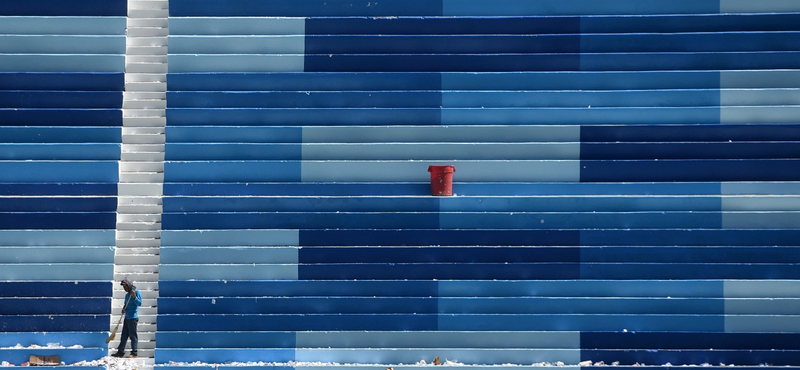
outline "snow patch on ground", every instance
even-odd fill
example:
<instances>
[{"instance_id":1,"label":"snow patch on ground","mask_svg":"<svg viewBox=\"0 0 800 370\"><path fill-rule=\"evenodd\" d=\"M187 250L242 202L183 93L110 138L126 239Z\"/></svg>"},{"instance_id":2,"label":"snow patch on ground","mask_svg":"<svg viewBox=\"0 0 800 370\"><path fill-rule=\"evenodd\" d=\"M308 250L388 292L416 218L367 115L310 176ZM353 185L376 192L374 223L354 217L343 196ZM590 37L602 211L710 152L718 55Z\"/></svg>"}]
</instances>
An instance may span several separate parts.
<instances>
[{"instance_id":1,"label":"snow patch on ground","mask_svg":"<svg viewBox=\"0 0 800 370\"><path fill-rule=\"evenodd\" d=\"M33 344L28 346L24 346L18 343L14 346L8 347L0 347L0 349L80 349L85 347L78 345L68 346L64 346L59 343L47 343L45 346L41 345Z\"/></svg>"}]
</instances>

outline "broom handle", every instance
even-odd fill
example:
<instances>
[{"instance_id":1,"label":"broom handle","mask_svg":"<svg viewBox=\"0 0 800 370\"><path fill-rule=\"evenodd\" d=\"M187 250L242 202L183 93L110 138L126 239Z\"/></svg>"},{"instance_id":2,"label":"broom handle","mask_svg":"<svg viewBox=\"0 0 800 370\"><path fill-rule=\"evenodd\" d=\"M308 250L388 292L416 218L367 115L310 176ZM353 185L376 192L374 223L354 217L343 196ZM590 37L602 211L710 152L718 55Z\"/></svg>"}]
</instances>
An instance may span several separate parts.
<instances>
[{"instance_id":1,"label":"broom handle","mask_svg":"<svg viewBox=\"0 0 800 370\"><path fill-rule=\"evenodd\" d=\"M119 325L122 321L124 317L124 314L121 313L121 315L118 321L117 325ZM126 309L127 304L129 299L130 299L130 296L128 296L128 297L125 301L124 306L123 304L123 309Z\"/></svg>"}]
</instances>

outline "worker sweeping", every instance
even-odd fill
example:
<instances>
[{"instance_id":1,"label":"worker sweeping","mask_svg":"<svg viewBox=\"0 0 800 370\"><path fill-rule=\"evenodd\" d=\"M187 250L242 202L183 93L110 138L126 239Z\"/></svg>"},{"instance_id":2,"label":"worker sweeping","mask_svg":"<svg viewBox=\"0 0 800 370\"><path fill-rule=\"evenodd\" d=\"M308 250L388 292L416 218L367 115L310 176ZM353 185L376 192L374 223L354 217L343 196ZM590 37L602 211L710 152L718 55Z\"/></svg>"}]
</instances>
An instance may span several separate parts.
<instances>
[{"instance_id":1,"label":"worker sweeping","mask_svg":"<svg viewBox=\"0 0 800 370\"><path fill-rule=\"evenodd\" d=\"M117 357L123 357L128 338L131 342L131 350L130 355L125 357L134 358L138 357L138 335L137 331L138 321L138 310L142 303L142 298L140 293L129 279L126 278L121 281L121 285L126 292L125 300L126 304L121 308L125 318L123 324L123 328L118 349L112 356Z\"/></svg>"}]
</instances>

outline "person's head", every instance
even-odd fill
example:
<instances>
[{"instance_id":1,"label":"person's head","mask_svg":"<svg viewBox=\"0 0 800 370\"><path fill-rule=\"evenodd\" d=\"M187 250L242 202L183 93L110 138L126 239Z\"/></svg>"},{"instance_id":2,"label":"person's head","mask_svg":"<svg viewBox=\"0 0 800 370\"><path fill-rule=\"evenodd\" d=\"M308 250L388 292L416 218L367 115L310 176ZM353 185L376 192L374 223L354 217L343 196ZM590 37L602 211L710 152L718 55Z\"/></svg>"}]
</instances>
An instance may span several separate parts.
<instances>
[{"instance_id":1,"label":"person's head","mask_svg":"<svg viewBox=\"0 0 800 370\"><path fill-rule=\"evenodd\" d=\"M127 278L123 278L125 279L122 279L120 284L126 292L132 292L135 288L135 287L132 282Z\"/></svg>"}]
</instances>

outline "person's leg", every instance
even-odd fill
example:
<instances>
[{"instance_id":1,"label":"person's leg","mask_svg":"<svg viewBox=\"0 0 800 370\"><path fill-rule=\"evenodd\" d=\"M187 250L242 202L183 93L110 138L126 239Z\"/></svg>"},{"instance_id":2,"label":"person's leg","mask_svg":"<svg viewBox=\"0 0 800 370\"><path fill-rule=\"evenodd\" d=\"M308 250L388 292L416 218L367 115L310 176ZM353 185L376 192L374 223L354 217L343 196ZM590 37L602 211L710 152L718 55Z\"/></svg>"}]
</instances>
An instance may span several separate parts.
<instances>
[{"instance_id":1,"label":"person's leg","mask_svg":"<svg viewBox=\"0 0 800 370\"><path fill-rule=\"evenodd\" d=\"M114 356L122 357L124 353L125 347L126 346L129 334L129 328L128 321L130 320L123 320L123 327L117 352Z\"/></svg>"},{"instance_id":2,"label":"person's leg","mask_svg":"<svg viewBox=\"0 0 800 370\"><path fill-rule=\"evenodd\" d=\"M125 321L130 321L129 330L129 335L131 342L131 355L138 356L138 330L137 332L138 324L138 317L137 319L127 320Z\"/></svg>"}]
</instances>

